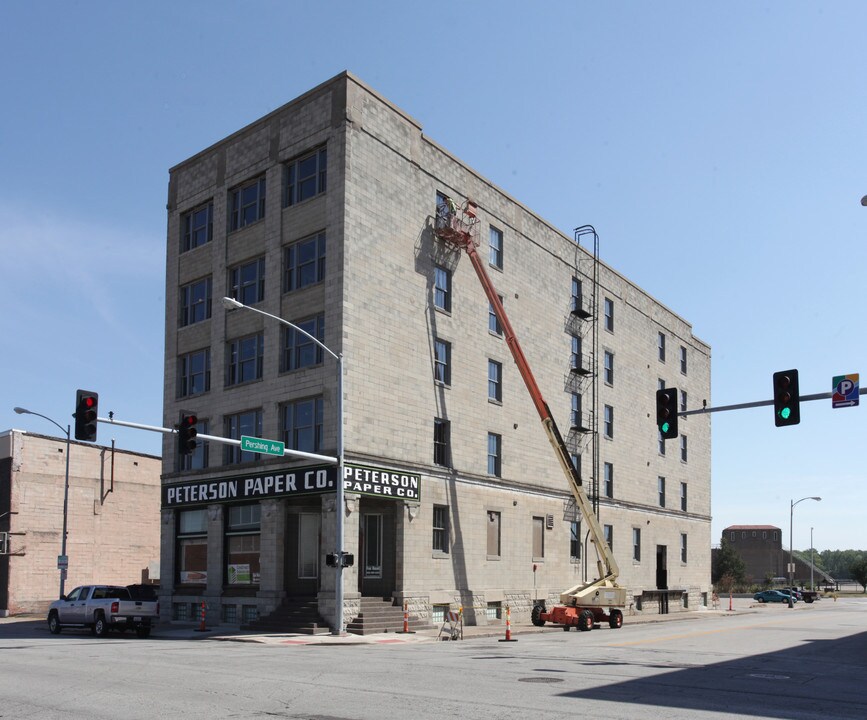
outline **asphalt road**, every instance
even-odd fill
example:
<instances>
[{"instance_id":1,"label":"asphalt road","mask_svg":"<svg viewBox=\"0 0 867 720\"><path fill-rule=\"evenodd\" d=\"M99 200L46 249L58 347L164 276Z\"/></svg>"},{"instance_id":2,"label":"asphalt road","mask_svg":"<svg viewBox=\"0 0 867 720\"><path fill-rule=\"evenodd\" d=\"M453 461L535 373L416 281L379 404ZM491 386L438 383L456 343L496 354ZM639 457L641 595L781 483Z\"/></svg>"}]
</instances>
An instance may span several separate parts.
<instances>
[{"instance_id":1,"label":"asphalt road","mask_svg":"<svg viewBox=\"0 0 867 720\"><path fill-rule=\"evenodd\" d=\"M867 719L867 599L842 599L789 609L784 605L767 605L745 614L698 614L693 619L628 625L617 631L604 627L589 633L554 631L515 635L517 642L505 643L492 636L460 641L354 645L300 645L152 636L146 641L127 636L98 639L78 630L51 637L42 623L0 623L0 718L28 719L287 718L318 720L360 720L388 718L556 719L565 718L707 720L742 718Z\"/></svg>"}]
</instances>

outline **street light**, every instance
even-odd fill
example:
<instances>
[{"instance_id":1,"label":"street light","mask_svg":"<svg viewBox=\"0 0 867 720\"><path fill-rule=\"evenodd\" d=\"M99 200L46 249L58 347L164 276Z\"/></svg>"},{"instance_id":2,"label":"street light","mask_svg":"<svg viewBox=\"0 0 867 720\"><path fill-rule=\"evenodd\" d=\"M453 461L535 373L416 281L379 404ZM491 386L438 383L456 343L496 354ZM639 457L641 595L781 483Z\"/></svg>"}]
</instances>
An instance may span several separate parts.
<instances>
[{"instance_id":1,"label":"street light","mask_svg":"<svg viewBox=\"0 0 867 720\"><path fill-rule=\"evenodd\" d=\"M42 414L19 407L13 407L14 412L18 414L29 414L37 416L49 421L59 428L66 436L66 461L64 490L62 535L61 546L61 557L66 559L67 537L68 500L69 488L69 461L70 439L70 427L68 424L65 431L62 426L52 419ZM64 598L66 568L60 568L59 597Z\"/></svg>"},{"instance_id":2,"label":"street light","mask_svg":"<svg viewBox=\"0 0 867 720\"><path fill-rule=\"evenodd\" d=\"M811 557L810 564L811 562L810 573L810 591L814 590L814 580L813 576L814 558L813 533L814 528L812 526L810 529L810 534L811 542L810 540L811 553Z\"/></svg>"},{"instance_id":3,"label":"street light","mask_svg":"<svg viewBox=\"0 0 867 720\"><path fill-rule=\"evenodd\" d=\"M338 418L337 433L337 470L335 507L336 517L336 552L338 560L336 564L335 596L336 614L333 635L341 635L343 631L343 612L344 590L343 586L344 502L343 472L344 468L343 415L343 355L335 353L315 337L296 325L280 317L244 304L230 297L223 297L221 303L227 310L245 309L270 318L302 334L335 359L337 367L337 414Z\"/></svg>"},{"instance_id":4,"label":"street light","mask_svg":"<svg viewBox=\"0 0 867 720\"><path fill-rule=\"evenodd\" d=\"M805 500L821 501L822 498L817 496L808 496L795 501L794 500L790 501L790 550L789 573L789 595L788 604L789 608L793 608L793 592L792 588L794 585L793 537L792 529L793 519L793 510L796 505Z\"/></svg>"}]
</instances>

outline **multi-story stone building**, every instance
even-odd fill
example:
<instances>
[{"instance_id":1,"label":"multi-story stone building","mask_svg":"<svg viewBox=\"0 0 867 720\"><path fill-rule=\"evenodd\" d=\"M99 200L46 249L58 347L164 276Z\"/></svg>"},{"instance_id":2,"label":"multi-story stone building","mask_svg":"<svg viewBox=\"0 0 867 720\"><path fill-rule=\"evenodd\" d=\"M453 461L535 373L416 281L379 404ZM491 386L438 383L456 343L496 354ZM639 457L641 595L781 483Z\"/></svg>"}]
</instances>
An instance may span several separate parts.
<instances>
[{"instance_id":1,"label":"multi-story stone building","mask_svg":"<svg viewBox=\"0 0 867 720\"><path fill-rule=\"evenodd\" d=\"M59 594L62 534L65 513L67 528L65 593L82 584L99 583L126 585L158 581L160 549L160 458L88 443L72 441L69 445L69 485L67 506L64 511L67 439L14 430L0 432L0 615L44 612Z\"/></svg>"},{"instance_id":2,"label":"multi-story stone building","mask_svg":"<svg viewBox=\"0 0 867 720\"><path fill-rule=\"evenodd\" d=\"M655 603L660 590L676 597L672 605L701 606L710 584L710 424L706 414L680 418L680 439L663 444L655 426L655 391L662 385L681 389L684 409L710 400L710 348L694 336L688 323L585 249L426 137L419 123L348 73L343 73L169 170L164 422L177 423L182 412L196 414L201 434L234 438L249 436L283 441L286 447L334 457L339 449L336 363L299 332L254 312L225 309L219 299L228 296L299 326L342 356L344 365L345 547L356 563L343 571L345 617L352 617L364 595L407 601L415 614L436 619L446 606L462 605L470 622L486 622L508 604L514 613L528 613L535 599L556 603L561 591L595 575L595 561L563 476L487 299L466 257L444 245L435 235L437 210L472 198L477 210L476 239L530 365L591 493L636 611ZM336 571L324 561L335 549L335 471L331 464L250 453L212 440L181 457L169 436L164 445L162 561L163 608L184 619L205 600L212 620L237 623L269 612L290 596L317 596L322 617L333 620Z\"/></svg>"}]
</instances>

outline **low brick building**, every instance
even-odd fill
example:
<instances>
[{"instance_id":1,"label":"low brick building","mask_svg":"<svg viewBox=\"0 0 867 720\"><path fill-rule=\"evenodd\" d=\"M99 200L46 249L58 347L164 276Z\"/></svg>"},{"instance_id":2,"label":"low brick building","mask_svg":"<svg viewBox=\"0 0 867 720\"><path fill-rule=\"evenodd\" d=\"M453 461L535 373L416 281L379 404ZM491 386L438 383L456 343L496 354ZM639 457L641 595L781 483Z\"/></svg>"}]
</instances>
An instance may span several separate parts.
<instances>
[{"instance_id":1,"label":"low brick building","mask_svg":"<svg viewBox=\"0 0 867 720\"><path fill-rule=\"evenodd\" d=\"M95 582L126 585L157 580L159 575L160 520L160 458L98 445L70 442L66 556L69 562L65 587L66 592L81 584ZM22 613L42 613L59 594L60 574L57 557L61 554L66 463L66 439L13 430L0 432L0 537L6 540L0 559L0 616Z\"/></svg>"}]
</instances>

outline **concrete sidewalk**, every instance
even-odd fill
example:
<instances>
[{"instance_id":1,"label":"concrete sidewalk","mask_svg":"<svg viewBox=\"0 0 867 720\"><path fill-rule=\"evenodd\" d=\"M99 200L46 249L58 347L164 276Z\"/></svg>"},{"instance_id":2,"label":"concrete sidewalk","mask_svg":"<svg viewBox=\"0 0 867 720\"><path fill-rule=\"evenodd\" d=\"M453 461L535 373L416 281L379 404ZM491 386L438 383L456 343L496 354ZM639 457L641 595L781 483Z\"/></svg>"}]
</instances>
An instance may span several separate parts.
<instances>
[{"instance_id":1,"label":"concrete sidewalk","mask_svg":"<svg viewBox=\"0 0 867 720\"><path fill-rule=\"evenodd\" d=\"M448 627L441 636L440 627L407 634L392 632L363 635L346 634L342 635L266 634L255 634L217 626L201 632L191 627L177 627L163 623L154 629L153 638L210 640L228 642L248 642L275 645L334 645L401 644L439 641L447 639ZM729 611L728 599L719 609L703 609L692 611L682 611L666 614L628 615L624 617L624 629L631 625L664 622L700 621L709 617L731 616L760 611L761 606L749 599L735 598ZM506 626L504 621L482 626L463 626L461 639L490 638L506 639ZM550 625L537 627L528 622L512 622L510 633L513 639L518 639L523 635L563 631L562 626Z\"/></svg>"}]
</instances>

